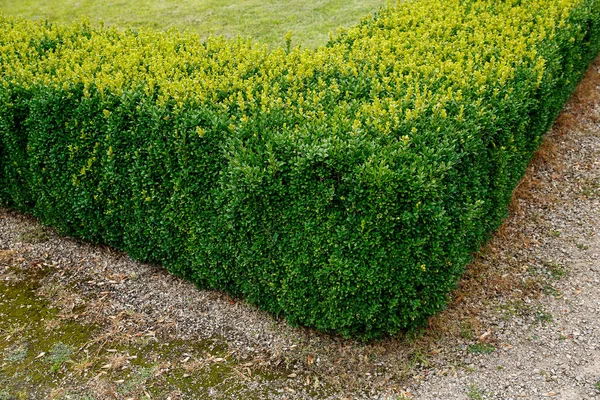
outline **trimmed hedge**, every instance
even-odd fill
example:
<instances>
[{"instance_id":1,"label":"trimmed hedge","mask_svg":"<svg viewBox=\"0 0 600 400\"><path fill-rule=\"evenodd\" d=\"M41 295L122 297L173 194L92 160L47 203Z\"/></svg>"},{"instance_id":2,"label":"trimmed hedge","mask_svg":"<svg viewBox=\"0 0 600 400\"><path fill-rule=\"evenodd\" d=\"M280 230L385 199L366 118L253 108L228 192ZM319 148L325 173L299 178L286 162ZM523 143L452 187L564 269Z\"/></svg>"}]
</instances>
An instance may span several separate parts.
<instances>
[{"instance_id":1,"label":"trimmed hedge","mask_svg":"<svg viewBox=\"0 0 600 400\"><path fill-rule=\"evenodd\" d=\"M29 213L66 234L121 248L137 259L156 262L202 286L223 289L294 323L368 339L423 324L429 316L442 309L470 257L506 217L507 204L535 149L600 47L600 0L425 0L404 2L363 20L315 51L292 49L270 51L247 40L210 39L204 42L189 34L94 29L86 22L67 26L2 17L0 23L0 200Z\"/></svg>"}]
</instances>

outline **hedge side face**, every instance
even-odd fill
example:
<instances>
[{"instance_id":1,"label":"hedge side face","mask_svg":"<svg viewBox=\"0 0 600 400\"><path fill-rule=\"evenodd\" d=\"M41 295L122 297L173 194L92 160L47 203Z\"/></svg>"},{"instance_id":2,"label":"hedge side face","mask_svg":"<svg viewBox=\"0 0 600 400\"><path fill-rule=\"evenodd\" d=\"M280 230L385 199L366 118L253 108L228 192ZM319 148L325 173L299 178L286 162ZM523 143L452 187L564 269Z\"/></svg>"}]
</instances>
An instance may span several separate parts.
<instances>
[{"instance_id":1,"label":"hedge side face","mask_svg":"<svg viewBox=\"0 0 600 400\"><path fill-rule=\"evenodd\" d=\"M314 52L300 49L269 51L246 40L229 41L214 38L202 43L195 37L172 33L95 30L86 23L63 26L0 17L0 199L13 207L30 212L67 234L121 248L138 259L156 262L202 286L223 289L292 322L366 339L422 324L442 308L471 256L504 219L509 199L535 149L593 58L600 52L600 0L407 1L363 21Z\"/></svg>"}]
</instances>

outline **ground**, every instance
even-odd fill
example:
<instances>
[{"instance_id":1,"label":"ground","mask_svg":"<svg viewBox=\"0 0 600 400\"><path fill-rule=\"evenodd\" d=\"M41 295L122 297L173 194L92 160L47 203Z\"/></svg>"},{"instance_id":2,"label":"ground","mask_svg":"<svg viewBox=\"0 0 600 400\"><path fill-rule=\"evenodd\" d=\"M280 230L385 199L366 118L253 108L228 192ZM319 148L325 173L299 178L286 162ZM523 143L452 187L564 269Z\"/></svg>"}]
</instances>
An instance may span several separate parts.
<instances>
[{"instance_id":1,"label":"ground","mask_svg":"<svg viewBox=\"0 0 600 400\"><path fill-rule=\"evenodd\" d=\"M448 309L432 319L425 329L369 343L362 343L291 326L221 292L200 290L155 266L136 262L120 252L57 235L33 218L5 208L0 209L0 399L143 399L147 398L316 399L544 399L600 399L600 141L600 58L593 66L542 145L514 196L506 222L468 267Z\"/></svg>"}]
</instances>

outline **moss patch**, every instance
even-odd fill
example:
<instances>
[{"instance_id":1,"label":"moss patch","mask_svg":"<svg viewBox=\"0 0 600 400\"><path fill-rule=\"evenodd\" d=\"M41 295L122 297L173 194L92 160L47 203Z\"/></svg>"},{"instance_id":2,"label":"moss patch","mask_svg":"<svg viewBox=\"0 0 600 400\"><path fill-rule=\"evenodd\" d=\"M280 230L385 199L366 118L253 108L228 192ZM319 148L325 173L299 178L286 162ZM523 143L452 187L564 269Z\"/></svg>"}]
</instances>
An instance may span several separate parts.
<instances>
[{"instance_id":1,"label":"moss patch","mask_svg":"<svg viewBox=\"0 0 600 400\"><path fill-rule=\"evenodd\" d=\"M164 398L177 393L181 398L216 397L256 399L271 395L288 381L287 376L292 372L282 367L265 368L232 357L225 340L219 337L202 340L176 340L141 334L129 341L111 338L109 325L93 324L76 320L64 315L50 290L44 290L47 286L58 284L47 278L49 270L30 271L11 268L0 270L0 275L11 276L9 280L0 280L0 380L0 399L29 398L71 398L86 399L101 398L108 393L116 393L120 396L139 398ZM313 394L323 393L324 385L311 387ZM277 382L277 385L263 385L264 382ZM83 305L79 313L86 313ZM311 386L316 381L309 378Z\"/></svg>"}]
</instances>

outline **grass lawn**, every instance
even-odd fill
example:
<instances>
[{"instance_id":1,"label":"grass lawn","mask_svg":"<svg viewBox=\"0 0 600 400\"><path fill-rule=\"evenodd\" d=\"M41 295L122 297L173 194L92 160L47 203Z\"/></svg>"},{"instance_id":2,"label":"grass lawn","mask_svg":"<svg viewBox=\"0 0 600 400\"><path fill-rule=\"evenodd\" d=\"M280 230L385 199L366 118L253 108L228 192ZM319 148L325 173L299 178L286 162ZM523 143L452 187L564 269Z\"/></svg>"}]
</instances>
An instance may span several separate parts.
<instances>
[{"instance_id":1,"label":"grass lawn","mask_svg":"<svg viewBox=\"0 0 600 400\"><path fill-rule=\"evenodd\" d=\"M284 44L284 36L289 31L293 31L293 44L308 47L315 47L326 42L329 32L341 26L353 25L366 15L377 11L379 7L387 4L389 0L306 0L300 1L278 0L46 0L0 0L0 12L9 15L17 15L33 19L45 18L52 21L69 22L87 16L93 22L103 21L107 25L122 27L151 27L159 29L176 28L182 30L188 29L198 32L202 37L212 34L233 37L239 35L252 37L271 46L279 46Z\"/></svg>"}]
</instances>

